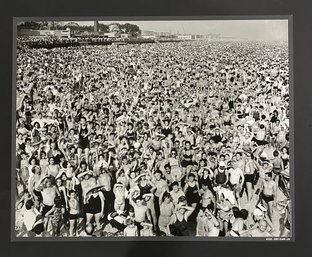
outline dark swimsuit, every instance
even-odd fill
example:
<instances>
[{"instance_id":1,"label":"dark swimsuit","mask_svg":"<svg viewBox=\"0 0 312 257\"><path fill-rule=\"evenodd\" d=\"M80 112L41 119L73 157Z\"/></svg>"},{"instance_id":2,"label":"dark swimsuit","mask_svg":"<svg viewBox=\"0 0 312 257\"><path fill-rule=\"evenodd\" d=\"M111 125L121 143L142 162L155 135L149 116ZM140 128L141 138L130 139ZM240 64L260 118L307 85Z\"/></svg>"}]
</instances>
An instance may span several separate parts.
<instances>
[{"instance_id":1,"label":"dark swimsuit","mask_svg":"<svg viewBox=\"0 0 312 257\"><path fill-rule=\"evenodd\" d=\"M179 220L177 216L176 218L176 222L172 225L169 226L171 231L172 235L177 236L189 236L188 226L188 222L186 221L184 217L183 217L182 221Z\"/></svg>"},{"instance_id":2,"label":"dark swimsuit","mask_svg":"<svg viewBox=\"0 0 312 257\"><path fill-rule=\"evenodd\" d=\"M199 177L199 185L201 189L202 187L202 185L207 185L209 190L214 193L214 192L211 180L210 179L208 175L207 178L206 177L205 179L203 175L200 179Z\"/></svg>"},{"instance_id":3,"label":"dark swimsuit","mask_svg":"<svg viewBox=\"0 0 312 257\"><path fill-rule=\"evenodd\" d=\"M274 199L273 195L268 196L263 193L262 192L262 196L261 194L263 200L267 203L268 203L274 200Z\"/></svg>"},{"instance_id":4,"label":"dark swimsuit","mask_svg":"<svg viewBox=\"0 0 312 257\"><path fill-rule=\"evenodd\" d=\"M146 184L143 188L143 185L142 187L140 183L138 186L139 187L141 196L143 196L145 194L151 193L151 191L150 191L152 187L148 184Z\"/></svg>"},{"instance_id":5,"label":"dark swimsuit","mask_svg":"<svg viewBox=\"0 0 312 257\"><path fill-rule=\"evenodd\" d=\"M190 165L193 165L192 157L194 156L191 154L190 155L184 154L183 157L183 161L182 159L181 165L182 167L186 167Z\"/></svg>"},{"instance_id":6,"label":"dark swimsuit","mask_svg":"<svg viewBox=\"0 0 312 257\"><path fill-rule=\"evenodd\" d=\"M197 186L195 184L192 188L189 184L187 188L186 195L187 202L190 206L193 203L198 203L199 201L199 197L198 193L194 192L198 190Z\"/></svg>"},{"instance_id":7,"label":"dark swimsuit","mask_svg":"<svg viewBox=\"0 0 312 257\"><path fill-rule=\"evenodd\" d=\"M85 209L86 213L96 214L101 212L101 200L99 196L94 197L93 194L89 199L87 204L85 205Z\"/></svg>"},{"instance_id":8,"label":"dark swimsuit","mask_svg":"<svg viewBox=\"0 0 312 257\"><path fill-rule=\"evenodd\" d=\"M164 134L167 138L168 135L172 133L172 129L170 127L166 127L161 130L162 134Z\"/></svg>"},{"instance_id":9,"label":"dark swimsuit","mask_svg":"<svg viewBox=\"0 0 312 257\"><path fill-rule=\"evenodd\" d=\"M226 181L226 174L224 170L224 172L220 172L218 169L218 174L216 176L216 183L221 185L225 183Z\"/></svg>"},{"instance_id":10,"label":"dark swimsuit","mask_svg":"<svg viewBox=\"0 0 312 257\"><path fill-rule=\"evenodd\" d=\"M88 138L83 137L88 133L88 129L86 126L85 128L81 128L80 132L79 133L79 137L78 148L83 149L89 148L89 142Z\"/></svg>"}]
</instances>

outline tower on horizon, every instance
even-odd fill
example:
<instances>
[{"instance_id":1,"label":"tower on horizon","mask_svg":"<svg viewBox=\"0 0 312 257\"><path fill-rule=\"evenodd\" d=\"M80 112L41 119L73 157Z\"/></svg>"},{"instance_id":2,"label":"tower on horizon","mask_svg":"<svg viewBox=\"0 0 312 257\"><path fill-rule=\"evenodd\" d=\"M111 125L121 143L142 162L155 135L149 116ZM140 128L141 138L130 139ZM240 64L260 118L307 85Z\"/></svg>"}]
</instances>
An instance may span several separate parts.
<instances>
[{"instance_id":1,"label":"tower on horizon","mask_svg":"<svg viewBox=\"0 0 312 257\"><path fill-rule=\"evenodd\" d=\"M94 31L97 32L98 32L99 28L99 22L98 21L94 21Z\"/></svg>"}]
</instances>

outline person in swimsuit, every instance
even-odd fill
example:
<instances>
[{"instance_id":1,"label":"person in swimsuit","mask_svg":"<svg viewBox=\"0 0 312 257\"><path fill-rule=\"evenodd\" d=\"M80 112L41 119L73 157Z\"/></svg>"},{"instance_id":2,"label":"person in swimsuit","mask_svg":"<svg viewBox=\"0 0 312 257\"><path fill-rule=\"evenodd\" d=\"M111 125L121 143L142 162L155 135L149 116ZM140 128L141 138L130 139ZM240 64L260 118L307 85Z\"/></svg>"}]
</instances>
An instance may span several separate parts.
<instances>
[{"instance_id":1,"label":"person in swimsuit","mask_svg":"<svg viewBox=\"0 0 312 257\"><path fill-rule=\"evenodd\" d=\"M152 227L153 229L153 224L152 224L148 222L144 222L142 223L143 229L140 230L140 236L142 237L146 237L155 236L155 234L153 232Z\"/></svg>"},{"instance_id":2,"label":"person in swimsuit","mask_svg":"<svg viewBox=\"0 0 312 257\"><path fill-rule=\"evenodd\" d=\"M49 217L51 220L52 230L52 234L51 232L52 237L59 237L64 226L64 220L62 210L62 201L61 196L56 196L54 200L54 204L52 208L46 213L46 217Z\"/></svg>"},{"instance_id":3,"label":"person in swimsuit","mask_svg":"<svg viewBox=\"0 0 312 257\"><path fill-rule=\"evenodd\" d=\"M153 226L155 232L157 229L157 219L155 209L154 198L154 194L152 193L148 193L146 194L145 194L141 197L144 199L144 203L148 208L148 212L149 212L152 219L152 221L151 219Z\"/></svg>"},{"instance_id":4,"label":"person in swimsuit","mask_svg":"<svg viewBox=\"0 0 312 257\"><path fill-rule=\"evenodd\" d=\"M243 187L245 176L244 178L243 170L238 166L238 162L236 161L234 162L232 162L232 169L231 167L228 171L229 175L229 186L231 187L235 194L236 199L239 205L240 205L241 197L242 185Z\"/></svg>"},{"instance_id":5,"label":"person in swimsuit","mask_svg":"<svg viewBox=\"0 0 312 257\"><path fill-rule=\"evenodd\" d=\"M100 173L97 179L99 185L104 187L102 191L104 195L105 200L104 213L104 217L106 218L108 214L109 213L113 211L114 207L113 205L114 201L114 194L112 188L112 178L107 169L103 168L101 168L100 171Z\"/></svg>"},{"instance_id":6,"label":"person in swimsuit","mask_svg":"<svg viewBox=\"0 0 312 257\"><path fill-rule=\"evenodd\" d=\"M181 189L179 186L179 183L175 181L171 185L172 191L171 189L170 194L172 198L172 200L175 206L177 205L180 197L183 196L185 197L185 193Z\"/></svg>"},{"instance_id":7,"label":"person in swimsuit","mask_svg":"<svg viewBox=\"0 0 312 257\"><path fill-rule=\"evenodd\" d=\"M160 209L159 200L161 195L163 191L168 189L168 186L166 180L162 178L162 173L160 170L156 170L152 175L153 181L152 179L154 186L155 184L156 189L154 193L154 199L156 216L158 220L158 218L160 214Z\"/></svg>"},{"instance_id":8,"label":"person in swimsuit","mask_svg":"<svg viewBox=\"0 0 312 257\"><path fill-rule=\"evenodd\" d=\"M188 174L191 169L191 167L193 164L193 157L194 153L192 149L191 148L191 143L188 141L186 141L185 144L185 148L182 152L182 158L181 165L183 169L184 173Z\"/></svg>"},{"instance_id":9,"label":"person in swimsuit","mask_svg":"<svg viewBox=\"0 0 312 257\"><path fill-rule=\"evenodd\" d=\"M42 201L42 196L41 191L40 189L42 180L44 177L39 166L34 166L32 169L33 176L30 177L28 184L28 192L30 193L34 200L41 204Z\"/></svg>"},{"instance_id":10,"label":"person in swimsuit","mask_svg":"<svg viewBox=\"0 0 312 257\"><path fill-rule=\"evenodd\" d=\"M189 206L190 206L195 209L196 208L198 204L200 199L199 192L199 187L198 183L195 179L195 177L194 173L189 173L188 178L188 179L185 184L184 188L184 192L186 197L188 207ZM196 221L196 212L195 212L189 217L189 221L195 223Z\"/></svg>"},{"instance_id":11,"label":"person in swimsuit","mask_svg":"<svg viewBox=\"0 0 312 257\"><path fill-rule=\"evenodd\" d=\"M147 174L142 174L137 177L138 183L138 188L139 186L141 196L143 196L145 194L154 192L156 190L156 186L149 180L147 180L146 175Z\"/></svg>"},{"instance_id":12,"label":"person in swimsuit","mask_svg":"<svg viewBox=\"0 0 312 257\"><path fill-rule=\"evenodd\" d=\"M78 160L80 163L83 150L85 154L85 162L88 163L89 159L89 153L90 143L88 138L90 134L90 127L87 125L85 117L81 117L80 122L78 133L79 133L78 148Z\"/></svg>"},{"instance_id":13,"label":"person in swimsuit","mask_svg":"<svg viewBox=\"0 0 312 257\"><path fill-rule=\"evenodd\" d=\"M261 196L262 202L263 204L267 206L268 210L269 217L272 221L273 217L273 207L276 207L277 201L277 187L275 182L273 181L272 176L272 172L269 172L265 173L265 178L263 183Z\"/></svg>"},{"instance_id":14,"label":"person in swimsuit","mask_svg":"<svg viewBox=\"0 0 312 257\"><path fill-rule=\"evenodd\" d=\"M218 237L220 233L220 223L219 221L213 213L213 212L207 208L204 210L204 214L207 218L206 222L205 223L205 232L204 236L209 237Z\"/></svg>"},{"instance_id":15,"label":"person in swimsuit","mask_svg":"<svg viewBox=\"0 0 312 257\"><path fill-rule=\"evenodd\" d=\"M49 178L44 178L42 182L43 182L43 186L41 190L42 200L43 205L41 213L44 218L44 223L45 229L47 232L49 231L50 219L47 215L47 213L51 210L54 205L54 200L57 195L59 195L55 185L53 185L54 178L52 177L47 177Z\"/></svg>"},{"instance_id":16,"label":"person in swimsuit","mask_svg":"<svg viewBox=\"0 0 312 257\"><path fill-rule=\"evenodd\" d=\"M240 236L243 231L245 230L246 226L246 224L245 223L248 217L248 211L245 209L240 210L236 207L233 207L232 210L234 218L235 218L232 224L231 230L229 231L229 235L232 231L233 232L238 236Z\"/></svg>"},{"instance_id":17,"label":"person in swimsuit","mask_svg":"<svg viewBox=\"0 0 312 257\"><path fill-rule=\"evenodd\" d=\"M228 181L228 171L227 171L225 166L226 166L224 161L220 161L219 166L215 171L214 174L214 180L216 185L226 185Z\"/></svg>"},{"instance_id":18,"label":"person in swimsuit","mask_svg":"<svg viewBox=\"0 0 312 257\"><path fill-rule=\"evenodd\" d=\"M199 171L198 172L198 179L199 187L202 188L204 184L208 186L208 189L212 192L214 192L213 187L212 180L213 182L214 175L213 171L210 168L206 167L201 167Z\"/></svg>"},{"instance_id":19,"label":"person in swimsuit","mask_svg":"<svg viewBox=\"0 0 312 257\"><path fill-rule=\"evenodd\" d=\"M272 223L266 218L262 219L256 224L256 225L249 229L245 231L241 232L241 236L260 237L273 237L273 234L272 234L274 230L273 229Z\"/></svg>"},{"instance_id":20,"label":"person in swimsuit","mask_svg":"<svg viewBox=\"0 0 312 257\"><path fill-rule=\"evenodd\" d=\"M229 223L230 220L232 216L232 209L233 205L230 201L229 199L225 198L225 197L222 192L217 203L216 202L217 208L217 215L220 222L220 230L223 231L224 235L226 235L228 231Z\"/></svg>"},{"instance_id":21,"label":"person in swimsuit","mask_svg":"<svg viewBox=\"0 0 312 257\"><path fill-rule=\"evenodd\" d=\"M125 207L125 199L127 195L127 192L124 185L121 183L117 183L114 185L113 192L115 196L114 205L114 210L116 211L121 210L119 211L124 211Z\"/></svg>"},{"instance_id":22,"label":"person in swimsuit","mask_svg":"<svg viewBox=\"0 0 312 257\"><path fill-rule=\"evenodd\" d=\"M141 223L145 221L147 219L148 221L152 221L152 219L149 211L147 206L143 205L143 200L141 196L139 194L133 201L133 196L137 189L132 189L131 191L130 189L129 201L134 210L134 215L135 213L134 219L135 223L138 228L138 230L139 232L142 228Z\"/></svg>"},{"instance_id":23,"label":"person in swimsuit","mask_svg":"<svg viewBox=\"0 0 312 257\"><path fill-rule=\"evenodd\" d=\"M54 157L50 157L49 160L49 164L47 168L47 175L49 176L53 176L54 178L58 175L60 168L58 164L55 164L55 159Z\"/></svg>"},{"instance_id":24,"label":"person in swimsuit","mask_svg":"<svg viewBox=\"0 0 312 257\"><path fill-rule=\"evenodd\" d=\"M245 187L243 188L246 188L247 198L248 202L250 202L251 201L254 194L253 189L254 184L255 180L255 174L257 167L253 158L253 155L247 153L246 156L245 169L244 167Z\"/></svg>"},{"instance_id":25,"label":"person in swimsuit","mask_svg":"<svg viewBox=\"0 0 312 257\"><path fill-rule=\"evenodd\" d=\"M289 152L287 147L283 147L281 151L282 151L281 156L282 162L283 160L283 165L285 169L288 168L289 164Z\"/></svg>"},{"instance_id":26,"label":"person in swimsuit","mask_svg":"<svg viewBox=\"0 0 312 257\"><path fill-rule=\"evenodd\" d=\"M158 221L158 224L159 230L167 234L168 236L168 232L167 227L169 225L171 216L173 215L174 209L174 205L172 201L171 195L165 190L163 190L159 198L160 213Z\"/></svg>"},{"instance_id":27,"label":"person in swimsuit","mask_svg":"<svg viewBox=\"0 0 312 257\"><path fill-rule=\"evenodd\" d=\"M103 194L101 190L97 192L93 193L87 193L85 196L84 200L86 216L86 224L90 224L93 217L95 218L96 226L97 230L100 230L102 227L100 221L104 214L104 203L105 199Z\"/></svg>"},{"instance_id":28,"label":"person in swimsuit","mask_svg":"<svg viewBox=\"0 0 312 257\"><path fill-rule=\"evenodd\" d=\"M74 236L76 235L76 231L77 221L79 217L80 210L79 201L77 200L77 196L75 191L74 190L70 190L69 193L69 198L68 202L69 210L69 223L70 225L69 230L69 234L70 236Z\"/></svg>"},{"instance_id":29,"label":"person in swimsuit","mask_svg":"<svg viewBox=\"0 0 312 257\"><path fill-rule=\"evenodd\" d=\"M176 209L175 207L174 213L171 217L171 219L169 225L169 230L171 235L178 236L188 236L192 235L190 233L188 220L189 216L193 213L194 209L195 208L186 205L186 204L182 202L178 204L177 203Z\"/></svg>"},{"instance_id":30,"label":"person in swimsuit","mask_svg":"<svg viewBox=\"0 0 312 257\"><path fill-rule=\"evenodd\" d=\"M128 236L133 237L134 237L138 236L139 232L138 234L138 227L137 227L132 219L128 218L125 222L127 227L124 230L123 236L128 237Z\"/></svg>"},{"instance_id":31,"label":"person in swimsuit","mask_svg":"<svg viewBox=\"0 0 312 257\"><path fill-rule=\"evenodd\" d=\"M61 177L61 176L58 175L55 181L56 185L56 187L60 195L61 199L61 203L62 213L65 214L65 211L68 211L68 191L66 187L63 185L65 184Z\"/></svg>"},{"instance_id":32,"label":"person in swimsuit","mask_svg":"<svg viewBox=\"0 0 312 257\"><path fill-rule=\"evenodd\" d=\"M178 157L177 156L177 152L176 150L172 150L171 152L171 156L168 158L168 162L171 168L171 175L174 180L180 182L182 178L183 173L182 172L182 168Z\"/></svg>"},{"instance_id":33,"label":"person in swimsuit","mask_svg":"<svg viewBox=\"0 0 312 257\"><path fill-rule=\"evenodd\" d=\"M214 195L209 189L207 184L202 184L202 188L199 191L200 197L201 195L200 206L202 208L206 208L212 212L213 213L215 213L216 209L216 200Z\"/></svg>"},{"instance_id":34,"label":"person in swimsuit","mask_svg":"<svg viewBox=\"0 0 312 257\"><path fill-rule=\"evenodd\" d=\"M276 183L278 187L279 184L281 173L284 169L284 164L282 159L279 155L279 153L276 149L273 153L274 159L271 161L273 166L272 172L273 170L273 179Z\"/></svg>"}]
</instances>

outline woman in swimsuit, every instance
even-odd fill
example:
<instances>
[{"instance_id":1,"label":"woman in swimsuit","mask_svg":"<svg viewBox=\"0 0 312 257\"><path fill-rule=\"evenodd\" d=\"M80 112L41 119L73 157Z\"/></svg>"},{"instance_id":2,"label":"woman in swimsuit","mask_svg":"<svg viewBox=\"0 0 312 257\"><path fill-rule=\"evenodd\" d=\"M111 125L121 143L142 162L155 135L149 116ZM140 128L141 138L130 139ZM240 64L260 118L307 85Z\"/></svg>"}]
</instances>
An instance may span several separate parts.
<instances>
[{"instance_id":1,"label":"woman in swimsuit","mask_svg":"<svg viewBox=\"0 0 312 257\"><path fill-rule=\"evenodd\" d=\"M55 178L59 172L60 169L58 164L55 164L55 160L54 157L50 157L49 160L49 164L47 168L47 175L49 176L53 176Z\"/></svg>"},{"instance_id":2,"label":"woman in swimsuit","mask_svg":"<svg viewBox=\"0 0 312 257\"><path fill-rule=\"evenodd\" d=\"M117 183L114 185L113 192L115 196L114 205L114 209L116 212L119 211L124 211L125 207L125 203L126 193L127 195L125 187L122 183Z\"/></svg>"},{"instance_id":3,"label":"woman in swimsuit","mask_svg":"<svg viewBox=\"0 0 312 257\"><path fill-rule=\"evenodd\" d=\"M171 152L171 156L168 158L168 162L171 168L171 175L174 180L180 182L182 178L182 168L180 163L179 158L177 155L177 151L176 150L172 150Z\"/></svg>"},{"instance_id":4,"label":"woman in swimsuit","mask_svg":"<svg viewBox=\"0 0 312 257\"><path fill-rule=\"evenodd\" d=\"M168 233L167 228L168 224L169 226L170 219L173 214L174 210L174 205L172 201L171 195L165 190L163 190L159 198L160 214L158 221L159 230L167 234Z\"/></svg>"},{"instance_id":5,"label":"woman in swimsuit","mask_svg":"<svg viewBox=\"0 0 312 257\"><path fill-rule=\"evenodd\" d=\"M280 150L282 151L281 156L282 162L283 160L283 165L285 169L288 168L289 162L289 151L287 147L284 147Z\"/></svg>"},{"instance_id":6,"label":"woman in swimsuit","mask_svg":"<svg viewBox=\"0 0 312 257\"><path fill-rule=\"evenodd\" d=\"M81 117L78 132L79 136L78 145L78 160L80 163L82 153L84 150L85 156L85 160L88 164L89 158L89 154L90 142L88 138L90 134L91 130L89 126L87 125L85 117Z\"/></svg>"},{"instance_id":7,"label":"woman in swimsuit","mask_svg":"<svg viewBox=\"0 0 312 257\"><path fill-rule=\"evenodd\" d=\"M168 228L170 232L171 235L176 236L190 236L190 233L188 221L189 216L193 213L194 209L193 207L188 206L181 202L182 203L177 204L176 209L175 207L174 213L171 217L170 222Z\"/></svg>"},{"instance_id":8,"label":"woman in swimsuit","mask_svg":"<svg viewBox=\"0 0 312 257\"><path fill-rule=\"evenodd\" d=\"M185 148L182 152L182 158L181 165L184 172L182 172L188 174L190 171L192 167L193 163L193 158L194 152L191 148L191 143L188 141L186 141L185 144Z\"/></svg>"},{"instance_id":9,"label":"woman in swimsuit","mask_svg":"<svg viewBox=\"0 0 312 257\"><path fill-rule=\"evenodd\" d=\"M188 175L188 179L184 187L184 192L187 200L187 204L195 209L200 199L199 194L199 185L197 181L195 180L195 176L192 172Z\"/></svg>"},{"instance_id":10,"label":"woman in swimsuit","mask_svg":"<svg viewBox=\"0 0 312 257\"><path fill-rule=\"evenodd\" d=\"M200 190L202 187L202 185L207 185L209 190L212 192L214 192L212 183L214 175L213 171L207 167L205 166L201 166L200 164L200 170L198 172L198 180Z\"/></svg>"},{"instance_id":11,"label":"woman in swimsuit","mask_svg":"<svg viewBox=\"0 0 312 257\"><path fill-rule=\"evenodd\" d=\"M100 191L95 193L86 194L84 201L85 205L86 217L86 224L90 224L93 217L95 218L96 225L98 230L100 230L102 226L101 226L100 222L100 218L104 215L104 196L102 192Z\"/></svg>"}]
</instances>

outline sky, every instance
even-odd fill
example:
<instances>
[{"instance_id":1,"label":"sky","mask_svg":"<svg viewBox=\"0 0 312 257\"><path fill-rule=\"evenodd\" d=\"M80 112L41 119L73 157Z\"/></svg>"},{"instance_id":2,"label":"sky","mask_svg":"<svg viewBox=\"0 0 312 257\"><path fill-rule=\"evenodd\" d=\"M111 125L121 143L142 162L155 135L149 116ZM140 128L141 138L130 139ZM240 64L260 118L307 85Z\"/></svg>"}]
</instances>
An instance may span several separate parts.
<instances>
[{"instance_id":1,"label":"sky","mask_svg":"<svg viewBox=\"0 0 312 257\"><path fill-rule=\"evenodd\" d=\"M220 34L227 37L234 37L242 39L257 40L263 40L267 41L274 40L279 40L288 41L288 20L187 20L176 20L174 21L99 21L100 23L109 24L113 22L122 23L130 23L138 25L141 30L146 30L158 32L166 32L186 34L206 34L213 33ZM83 25L93 25L93 21L74 21L77 23Z\"/></svg>"}]
</instances>

